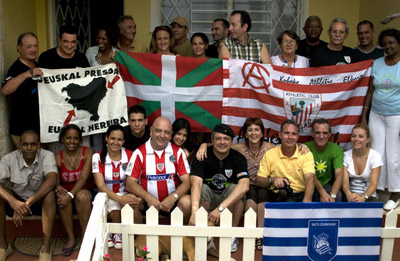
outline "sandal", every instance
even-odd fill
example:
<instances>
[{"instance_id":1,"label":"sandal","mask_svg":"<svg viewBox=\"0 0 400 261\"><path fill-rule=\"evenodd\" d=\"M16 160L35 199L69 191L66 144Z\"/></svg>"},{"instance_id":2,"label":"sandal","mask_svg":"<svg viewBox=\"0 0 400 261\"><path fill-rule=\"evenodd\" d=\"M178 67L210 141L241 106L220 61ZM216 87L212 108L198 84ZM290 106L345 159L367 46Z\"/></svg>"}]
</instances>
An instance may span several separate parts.
<instances>
[{"instance_id":1,"label":"sandal","mask_svg":"<svg viewBox=\"0 0 400 261\"><path fill-rule=\"evenodd\" d=\"M255 245L255 249L258 251L262 251L263 249L263 238L256 238Z\"/></svg>"}]
</instances>

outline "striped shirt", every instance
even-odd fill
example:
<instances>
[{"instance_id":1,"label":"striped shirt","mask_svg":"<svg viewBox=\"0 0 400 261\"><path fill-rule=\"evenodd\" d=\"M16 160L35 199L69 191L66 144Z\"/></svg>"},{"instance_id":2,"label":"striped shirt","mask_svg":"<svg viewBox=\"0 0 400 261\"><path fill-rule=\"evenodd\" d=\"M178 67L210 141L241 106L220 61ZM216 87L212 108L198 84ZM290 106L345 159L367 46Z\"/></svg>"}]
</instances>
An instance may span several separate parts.
<instances>
[{"instance_id":1,"label":"striped shirt","mask_svg":"<svg viewBox=\"0 0 400 261\"><path fill-rule=\"evenodd\" d=\"M125 192L126 190L125 186L127 174L127 167L128 163L132 156L133 152L125 148L121 148L121 153L122 155L121 160L117 162L110 159L109 155L108 153L106 157L104 166L101 162L100 157L100 153L94 153L92 160L92 173L102 173L104 178L106 187L115 193L121 192Z\"/></svg>"},{"instance_id":2,"label":"striped shirt","mask_svg":"<svg viewBox=\"0 0 400 261\"><path fill-rule=\"evenodd\" d=\"M230 53L230 58L233 59L238 59L252 61L256 62L261 63L261 58L262 40L252 38L252 37L248 36L247 45L243 46L236 40L229 38L224 41L224 43L226 46Z\"/></svg>"},{"instance_id":3,"label":"striped shirt","mask_svg":"<svg viewBox=\"0 0 400 261\"><path fill-rule=\"evenodd\" d=\"M174 144L169 143L165 149L161 151L157 151L152 148L151 139L137 149L136 149L128 165L127 174L138 180L144 190L156 197L161 202L168 196L175 191L180 183L180 176L182 176L189 173L189 165L183 150Z\"/></svg>"}]
</instances>

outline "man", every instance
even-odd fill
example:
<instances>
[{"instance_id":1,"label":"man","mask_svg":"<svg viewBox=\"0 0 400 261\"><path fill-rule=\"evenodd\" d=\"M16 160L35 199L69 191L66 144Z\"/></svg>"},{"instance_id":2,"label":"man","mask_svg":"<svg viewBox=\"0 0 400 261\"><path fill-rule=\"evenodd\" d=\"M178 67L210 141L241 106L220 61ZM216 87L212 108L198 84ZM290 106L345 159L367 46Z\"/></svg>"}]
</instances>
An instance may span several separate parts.
<instances>
[{"instance_id":1,"label":"man","mask_svg":"<svg viewBox=\"0 0 400 261\"><path fill-rule=\"evenodd\" d=\"M7 243L5 235L5 215L12 217L16 227L22 226L22 219L29 215L42 215L43 244L40 253L40 260L51 260L50 242L56 211L54 188L58 177L56 163L54 154L48 151L41 149L38 136L35 132L29 130L22 133L20 141L20 149L5 155L0 162L0 260L5 260L7 256L12 253L12 248Z\"/></svg>"},{"instance_id":2,"label":"man","mask_svg":"<svg viewBox=\"0 0 400 261\"><path fill-rule=\"evenodd\" d=\"M219 58L226 58L247 60L256 62L261 63L270 64L272 63L266 46L261 40L250 37L248 33L251 29L251 19L249 15L246 11L242 10L236 10L231 13L229 21L230 26L229 27L230 38L226 39L220 46Z\"/></svg>"},{"instance_id":3,"label":"man","mask_svg":"<svg viewBox=\"0 0 400 261\"><path fill-rule=\"evenodd\" d=\"M283 189L287 184L293 190L293 194L287 193L286 198L282 198L281 201L294 202L311 202L313 197L315 182L315 173L313 156L311 152L302 155L297 145L298 137L299 139L298 124L293 120L287 120L282 123L279 136L281 140L281 145L267 151L261 161L259 170L257 174L256 181L256 186L272 189L268 191L272 197L272 201L278 201L276 190Z\"/></svg>"},{"instance_id":4,"label":"man","mask_svg":"<svg viewBox=\"0 0 400 261\"><path fill-rule=\"evenodd\" d=\"M77 32L75 27L71 25L63 25L59 30L59 46L48 50L42 53L39 57L39 66L42 68L53 69L57 69L80 68L91 67L85 55L76 50L78 42L77 36ZM54 153L56 153L63 149L63 144L56 142L46 143L47 148ZM82 141L82 145L90 147L90 136L85 136Z\"/></svg>"},{"instance_id":5,"label":"man","mask_svg":"<svg viewBox=\"0 0 400 261\"><path fill-rule=\"evenodd\" d=\"M189 167L185 154L182 149L170 142L172 133L172 124L166 117L157 117L151 128L151 138L137 149L132 156L127 168L127 190L131 193L143 199L147 205L144 210L148 207L154 206L162 215L169 215L174 206L178 206L183 213L186 224L190 214L190 196L186 194L190 188ZM140 211L135 210L135 219L139 218L138 223L143 223Z\"/></svg>"},{"instance_id":6,"label":"man","mask_svg":"<svg viewBox=\"0 0 400 261\"><path fill-rule=\"evenodd\" d=\"M322 23L321 19L317 16L309 16L306 20L304 25L303 30L306 36L306 38L300 41L299 45L296 51L296 54L307 57L307 58L311 58L313 53L319 48L327 45L326 41L321 41L320 36L323 30Z\"/></svg>"},{"instance_id":7,"label":"man","mask_svg":"<svg viewBox=\"0 0 400 261\"><path fill-rule=\"evenodd\" d=\"M331 126L327 120L321 118L313 121L312 126L311 124L313 141L306 142L305 145L309 148L313 155L315 163L315 171L316 175L315 184L315 189L313 201L320 202L342 202L342 196L341 189L343 177L343 161L344 155L342 147L329 141L331 134Z\"/></svg>"},{"instance_id":8,"label":"man","mask_svg":"<svg viewBox=\"0 0 400 261\"><path fill-rule=\"evenodd\" d=\"M150 137L150 129L147 124L148 120L146 116L146 112L144 107L140 105L134 105L130 107L128 112L129 122L128 126L124 127L125 131L125 140L124 147L128 149L133 151L137 149L141 145L148 141Z\"/></svg>"},{"instance_id":9,"label":"man","mask_svg":"<svg viewBox=\"0 0 400 261\"><path fill-rule=\"evenodd\" d=\"M136 25L132 16L128 15L123 15L118 19L119 35L119 42L118 40L117 48L126 52L147 53L148 53L148 50L146 46L142 43L136 40L135 41L136 31Z\"/></svg>"},{"instance_id":10,"label":"man","mask_svg":"<svg viewBox=\"0 0 400 261\"><path fill-rule=\"evenodd\" d=\"M364 21L359 22L357 26L357 33L358 39L360 44L357 47L353 48L353 62L357 62L366 60L371 59L376 59L384 56L383 48L376 47L373 42L375 34L373 22L366 20L362 20Z\"/></svg>"},{"instance_id":11,"label":"man","mask_svg":"<svg viewBox=\"0 0 400 261\"><path fill-rule=\"evenodd\" d=\"M48 50L42 53L39 57L39 65L41 68L54 69L79 68L90 67L89 63L85 55L77 51L76 50L78 42L77 36L77 32L75 27L71 25L63 25L59 30L59 46Z\"/></svg>"},{"instance_id":12,"label":"man","mask_svg":"<svg viewBox=\"0 0 400 261\"><path fill-rule=\"evenodd\" d=\"M170 25L171 29L172 30L175 42L174 46L175 52L181 56L195 57L194 56L193 48L189 39L187 39L187 35L189 32L189 26L187 20L183 17L177 17L175 18L174 18Z\"/></svg>"},{"instance_id":13,"label":"man","mask_svg":"<svg viewBox=\"0 0 400 261\"><path fill-rule=\"evenodd\" d=\"M219 18L220 19L215 19L212 26L212 36L214 40L214 43L210 45L209 46L206 51L206 55L209 57L214 58L218 58L219 51L219 47L220 43L224 42L229 36L229 23L227 20Z\"/></svg>"},{"instance_id":14,"label":"man","mask_svg":"<svg viewBox=\"0 0 400 261\"><path fill-rule=\"evenodd\" d=\"M249 188L250 183L247 171L247 163L245 157L235 150L231 149L233 138L235 137L234 133L230 127L224 124L216 124L211 135L212 146L207 148L207 153L208 157L201 161L194 158L191 169L191 192L192 212L189 224L195 225L195 215L200 206L204 207L209 213L209 220L218 225L221 213L227 207L232 214L232 226L237 227L243 214L244 204L244 198ZM236 252L238 248L238 240L233 236L231 246L231 251Z\"/></svg>"},{"instance_id":15,"label":"man","mask_svg":"<svg viewBox=\"0 0 400 261\"><path fill-rule=\"evenodd\" d=\"M17 46L17 50L21 56L12 64L3 83L2 92L5 95L9 95L9 99L11 112L10 117L10 132L12 140L16 148L19 148L20 140L20 135L26 130L31 129L38 133L39 133L39 105L38 98L37 81L34 80L34 76L40 76L43 74L35 61L38 55L38 40L36 34L28 32L22 34L18 37Z\"/></svg>"},{"instance_id":16,"label":"man","mask_svg":"<svg viewBox=\"0 0 400 261\"><path fill-rule=\"evenodd\" d=\"M310 65L313 67L335 65L340 65L349 64L353 62L352 57L353 53L352 49L343 45L346 38L347 38L349 31L348 25L345 19L339 18L335 18L331 23L329 27L328 33L330 40L329 44L320 48L316 50L312 58L311 57Z\"/></svg>"}]
</instances>

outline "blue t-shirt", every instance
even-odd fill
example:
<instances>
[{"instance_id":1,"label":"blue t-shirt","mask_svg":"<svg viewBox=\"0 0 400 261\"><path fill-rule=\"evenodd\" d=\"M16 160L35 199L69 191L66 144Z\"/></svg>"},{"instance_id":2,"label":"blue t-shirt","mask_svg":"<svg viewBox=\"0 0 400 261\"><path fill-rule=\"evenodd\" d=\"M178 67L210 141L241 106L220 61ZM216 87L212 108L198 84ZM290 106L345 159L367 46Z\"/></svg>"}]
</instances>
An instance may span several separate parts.
<instances>
[{"instance_id":1,"label":"blue t-shirt","mask_svg":"<svg viewBox=\"0 0 400 261\"><path fill-rule=\"evenodd\" d=\"M376 113L382 115L390 116L391 115L400 115L400 62L396 63L395 65L391 66L385 64L384 56L375 60L373 64L372 71L373 83L375 87L375 90L373 94L372 105L371 110Z\"/></svg>"}]
</instances>

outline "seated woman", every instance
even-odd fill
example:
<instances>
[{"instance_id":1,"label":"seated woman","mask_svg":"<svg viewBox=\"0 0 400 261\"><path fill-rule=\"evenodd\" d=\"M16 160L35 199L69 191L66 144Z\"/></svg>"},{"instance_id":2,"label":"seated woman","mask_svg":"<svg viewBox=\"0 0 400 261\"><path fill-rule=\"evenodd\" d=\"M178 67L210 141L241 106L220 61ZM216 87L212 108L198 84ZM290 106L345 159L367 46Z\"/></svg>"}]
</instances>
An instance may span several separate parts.
<instances>
[{"instance_id":1,"label":"seated woman","mask_svg":"<svg viewBox=\"0 0 400 261\"><path fill-rule=\"evenodd\" d=\"M177 118L172 125L172 132L173 130L172 138L172 142L183 150L185 154L186 158L189 158L190 151L184 146L187 144L188 139L190 135L190 125L187 119L183 118Z\"/></svg>"},{"instance_id":2,"label":"seated woman","mask_svg":"<svg viewBox=\"0 0 400 261\"><path fill-rule=\"evenodd\" d=\"M125 204L134 205L135 200L140 200L131 194L128 194L125 188L126 178L125 174L127 167L127 165L133 153L133 152L123 147L125 139L124 136L124 128L119 125L112 125L107 129L105 140L102 151L93 155L92 166L92 170L98 190L107 194L108 198L108 212L113 223L121 223L121 209ZM111 233L108 236L108 248L114 247L117 249L122 249L122 239L121 234L115 234L113 237Z\"/></svg>"},{"instance_id":3,"label":"seated woman","mask_svg":"<svg viewBox=\"0 0 400 261\"><path fill-rule=\"evenodd\" d=\"M176 53L173 47L174 45L174 39L172 31L169 26L157 26L154 30L152 34L152 38L150 44L150 52L154 54L171 55L176 55Z\"/></svg>"},{"instance_id":4,"label":"seated woman","mask_svg":"<svg viewBox=\"0 0 400 261\"><path fill-rule=\"evenodd\" d=\"M91 174L91 162L93 153L92 149L81 145L82 137L81 129L76 124L70 124L62 127L59 137L59 142L64 144L64 149L55 155L57 165L59 172L59 178L60 184L55 188L60 218L67 234L68 240L62 252L64 256L70 256L73 252L76 242L73 227L73 206L74 204L78 215L83 237L88 223L91 211L91 204L94 187L93 177Z\"/></svg>"},{"instance_id":5,"label":"seated woman","mask_svg":"<svg viewBox=\"0 0 400 261\"><path fill-rule=\"evenodd\" d=\"M205 53L208 46L209 41L207 36L203 33L199 32L192 35L191 39L190 39L195 57L200 58L208 58Z\"/></svg>"},{"instance_id":6,"label":"seated woman","mask_svg":"<svg viewBox=\"0 0 400 261\"><path fill-rule=\"evenodd\" d=\"M272 63L274 65L276 65L291 68L309 68L309 61L306 57L298 55L295 53L297 49L300 39L294 31L290 30L285 30L279 34L278 38L277 38L282 54L277 55L271 57Z\"/></svg>"},{"instance_id":7,"label":"seated woman","mask_svg":"<svg viewBox=\"0 0 400 261\"><path fill-rule=\"evenodd\" d=\"M380 173L381 167L383 164L380 154L376 151L369 148L371 140L368 126L359 124L352 129L351 142L353 149L349 150L344 153L344 173L342 190L346 196L348 202L356 202L377 201L377 197L376 190Z\"/></svg>"}]
</instances>

